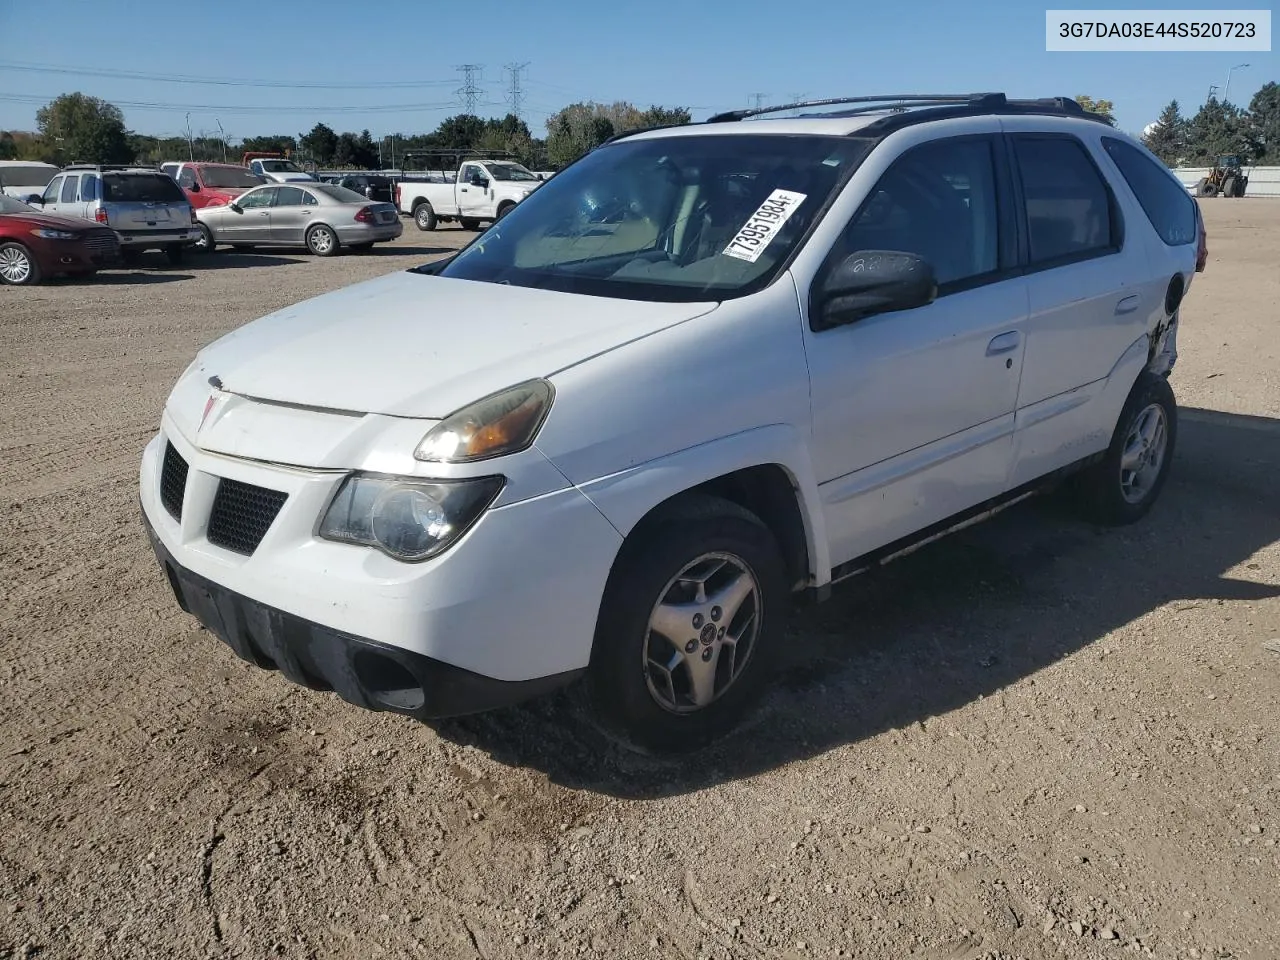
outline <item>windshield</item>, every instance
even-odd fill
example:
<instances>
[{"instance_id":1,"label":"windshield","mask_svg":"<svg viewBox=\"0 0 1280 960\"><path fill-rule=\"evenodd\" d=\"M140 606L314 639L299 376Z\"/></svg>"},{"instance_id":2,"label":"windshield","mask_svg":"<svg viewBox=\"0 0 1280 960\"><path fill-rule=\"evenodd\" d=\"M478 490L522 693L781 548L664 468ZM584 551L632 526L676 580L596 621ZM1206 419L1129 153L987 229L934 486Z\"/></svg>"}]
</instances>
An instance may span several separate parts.
<instances>
[{"instance_id":1,"label":"windshield","mask_svg":"<svg viewBox=\"0 0 1280 960\"><path fill-rule=\"evenodd\" d=\"M267 159L258 161L264 171L271 172L304 172L298 165L289 160L277 159Z\"/></svg>"},{"instance_id":2,"label":"windshield","mask_svg":"<svg viewBox=\"0 0 1280 960\"><path fill-rule=\"evenodd\" d=\"M323 194L341 203L358 203L363 205L368 203L367 198L363 195L347 188L334 184L316 184L308 188L314 192Z\"/></svg>"},{"instance_id":3,"label":"windshield","mask_svg":"<svg viewBox=\"0 0 1280 960\"><path fill-rule=\"evenodd\" d=\"M130 174L105 173L102 178L103 184L102 199L106 201L127 202L186 202L186 196L173 179L163 173L149 174L144 173Z\"/></svg>"},{"instance_id":4,"label":"windshield","mask_svg":"<svg viewBox=\"0 0 1280 960\"><path fill-rule=\"evenodd\" d=\"M491 163L487 165L494 179L500 181L537 181L537 177L525 167L517 163Z\"/></svg>"},{"instance_id":5,"label":"windshield","mask_svg":"<svg viewBox=\"0 0 1280 960\"><path fill-rule=\"evenodd\" d=\"M13 198L0 194L0 214L30 214L38 212L35 209Z\"/></svg>"},{"instance_id":6,"label":"windshield","mask_svg":"<svg viewBox=\"0 0 1280 960\"><path fill-rule=\"evenodd\" d=\"M622 141L596 150L542 186L439 271L440 276L630 299L690 302L741 296L768 285L796 248L835 189L865 156L868 142L844 137L734 134L668 137Z\"/></svg>"},{"instance_id":7,"label":"windshield","mask_svg":"<svg viewBox=\"0 0 1280 960\"><path fill-rule=\"evenodd\" d=\"M245 189L265 183L264 179L243 168L231 166L222 167L218 166L202 167L201 172L205 186L213 188L241 188Z\"/></svg>"}]
</instances>

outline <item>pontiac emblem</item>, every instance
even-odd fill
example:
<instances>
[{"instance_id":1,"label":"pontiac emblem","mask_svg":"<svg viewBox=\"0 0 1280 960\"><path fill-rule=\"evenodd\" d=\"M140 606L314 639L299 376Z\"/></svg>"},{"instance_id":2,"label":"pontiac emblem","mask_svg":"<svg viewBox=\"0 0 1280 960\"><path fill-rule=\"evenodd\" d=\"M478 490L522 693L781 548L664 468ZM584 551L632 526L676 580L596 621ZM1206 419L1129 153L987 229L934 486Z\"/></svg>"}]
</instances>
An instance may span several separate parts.
<instances>
[{"instance_id":1,"label":"pontiac emblem","mask_svg":"<svg viewBox=\"0 0 1280 960\"><path fill-rule=\"evenodd\" d=\"M202 429L210 413L217 401L217 394L211 394L207 400L197 430Z\"/></svg>"}]
</instances>

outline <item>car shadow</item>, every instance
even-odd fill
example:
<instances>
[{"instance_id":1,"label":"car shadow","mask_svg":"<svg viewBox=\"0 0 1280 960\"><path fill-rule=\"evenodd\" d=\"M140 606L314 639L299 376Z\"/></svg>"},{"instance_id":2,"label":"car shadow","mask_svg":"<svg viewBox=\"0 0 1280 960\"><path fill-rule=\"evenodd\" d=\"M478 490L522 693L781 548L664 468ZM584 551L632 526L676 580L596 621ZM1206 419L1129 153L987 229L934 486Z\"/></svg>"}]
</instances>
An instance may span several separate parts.
<instances>
[{"instance_id":1,"label":"car shadow","mask_svg":"<svg viewBox=\"0 0 1280 960\"><path fill-rule=\"evenodd\" d=\"M377 245L371 249L362 251L349 251L349 254L368 257L373 256L431 256L443 254L449 254L457 252L457 248L451 247L405 246Z\"/></svg>"},{"instance_id":2,"label":"car shadow","mask_svg":"<svg viewBox=\"0 0 1280 960\"><path fill-rule=\"evenodd\" d=\"M292 256L281 256L223 250L214 253L193 255L190 260L191 266L202 271L232 268L245 268L279 266L302 263L311 258L304 254Z\"/></svg>"},{"instance_id":3,"label":"car shadow","mask_svg":"<svg viewBox=\"0 0 1280 960\"><path fill-rule=\"evenodd\" d=\"M57 278L54 282L66 285L141 285L174 282L194 279L194 274L177 272L145 272L141 268L108 269L89 277L67 277Z\"/></svg>"},{"instance_id":4,"label":"car shadow","mask_svg":"<svg viewBox=\"0 0 1280 960\"><path fill-rule=\"evenodd\" d=\"M723 741L694 755L674 758L643 757L616 746L590 724L572 691L516 708L431 724L444 738L484 750L499 762L536 769L562 785L633 799L677 795L761 773L889 730L926 722L1021 680L1096 642L1110 632L1170 602L1256 601L1280 596L1280 587L1247 579L1251 555L1280 539L1280 498L1274 494L1280 465L1280 420L1183 408L1173 469L1161 500L1144 520L1132 526L1106 530L1077 520L1065 495L1036 498L835 589L829 602L797 612L785 634L783 663L769 696L749 722Z\"/></svg>"}]
</instances>

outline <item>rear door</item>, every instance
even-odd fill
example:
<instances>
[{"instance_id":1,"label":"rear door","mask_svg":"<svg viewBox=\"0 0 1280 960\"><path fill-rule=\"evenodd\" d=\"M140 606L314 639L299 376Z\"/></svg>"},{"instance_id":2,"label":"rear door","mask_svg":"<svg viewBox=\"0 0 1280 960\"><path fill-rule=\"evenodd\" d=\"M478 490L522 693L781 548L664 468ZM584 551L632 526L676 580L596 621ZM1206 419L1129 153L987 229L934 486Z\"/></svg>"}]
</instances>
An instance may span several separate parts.
<instances>
[{"instance_id":1,"label":"rear door","mask_svg":"<svg viewBox=\"0 0 1280 960\"><path fill-rule=\"evenodd\" d=\"M168 176L159 172L152 173L140 172L117 173L107 172L102 175L102 206L106 213L109 226L121 232L153 232L191 229L191 206L179 186Z\"/></svg>"},{"instance_id":2,"label":"rear door","mask_svg":"<svg viewBox=\"0 0 1280 960\"><path fill-rule=\"evenodd\" d=\"M275 190L275 198L270 210L270 234L272 242L302 245L304 241L305 232L317 206L315 199L302 189L295 186L282 186Z\"/></svg>"}]
</instances>

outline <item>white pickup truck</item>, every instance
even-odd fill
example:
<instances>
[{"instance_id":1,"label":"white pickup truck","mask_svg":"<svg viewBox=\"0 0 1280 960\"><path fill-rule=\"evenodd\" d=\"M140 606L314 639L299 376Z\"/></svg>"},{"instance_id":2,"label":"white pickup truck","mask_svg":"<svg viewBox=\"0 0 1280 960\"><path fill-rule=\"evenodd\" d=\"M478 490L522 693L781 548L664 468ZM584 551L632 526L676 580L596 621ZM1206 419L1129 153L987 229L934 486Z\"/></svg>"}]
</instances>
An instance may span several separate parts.
<instances>
[{"instance_id":1,"label":"white pickup truck","mask_svg":"<svg viewBox=\"0 0 1280 960\"><path fill-rule=\"evenodd\" d=\"M464 229L476 229L482 221L497 221L543 182L542 177L511 160L473 159L461 163L455 176L452 172L434 171L402 177L396 187L396 204L402 213L412 216L417 227L424 231L434 230L438 222L459 220Z\"/></svg>"}]
</instances>

